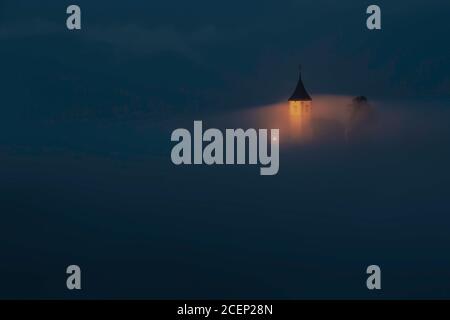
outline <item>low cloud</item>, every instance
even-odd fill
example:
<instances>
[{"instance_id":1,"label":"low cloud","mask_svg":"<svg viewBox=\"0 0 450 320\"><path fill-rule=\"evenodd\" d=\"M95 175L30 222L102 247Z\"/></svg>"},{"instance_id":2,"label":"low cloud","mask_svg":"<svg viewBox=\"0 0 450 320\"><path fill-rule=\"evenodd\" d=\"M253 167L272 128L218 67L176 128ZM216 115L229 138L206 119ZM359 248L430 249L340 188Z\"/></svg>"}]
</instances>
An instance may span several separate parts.
<instances>
[{"instance_id":1,"label":"low cloud","mask_svg":"<svg viewBox=\"0 0 450 320\"><path fill-rule=\"evenodd\" d=\"M61 33L63 30L60 25L46 20L38 19L34 19L27 21L25 20L23 21L5 25L0 25L0 39L9 39L29 37L40 36L44 36L54 34Z\"/></svg>"},{"instance_id":2,"label":"low cloud","mask_svg":"<svg viewBox=\"0 0 450 320\"><path fill-rule=\"evenodd\" d=\"M145 54L149 54L161 52L176 52L193 58L197 58L198 54L195 49L196 45L204 44L216 36L216 29L212 26L206 26L193 31L180 31L171 26L165 26L154 28L147 28L131 24L129 25L113 27L93 27L88 33L89 38L101 42L109 44L113 46Z\"/></svg>"}]
</instances>

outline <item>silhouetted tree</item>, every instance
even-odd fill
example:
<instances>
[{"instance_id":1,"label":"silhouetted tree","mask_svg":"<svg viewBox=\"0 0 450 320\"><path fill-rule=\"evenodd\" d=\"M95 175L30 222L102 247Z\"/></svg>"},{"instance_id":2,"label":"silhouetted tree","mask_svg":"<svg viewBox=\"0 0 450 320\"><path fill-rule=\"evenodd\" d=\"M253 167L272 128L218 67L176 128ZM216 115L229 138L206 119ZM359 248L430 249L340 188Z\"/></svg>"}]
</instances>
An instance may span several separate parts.
<instances>
[{"instance_id":1,"label":"silhouetted tree","mask_svg":"<svg viewBox=\"0 0 450 320\"><path fill-rule=\"evenodd\" d=\"M358 96L353 98L350 107L350 113L349 122L347 127L346 134L347 139L359 139L367 137L372 129L376 121L375 109L374 109L365 96Z\"/></svg>"}]
</instances>

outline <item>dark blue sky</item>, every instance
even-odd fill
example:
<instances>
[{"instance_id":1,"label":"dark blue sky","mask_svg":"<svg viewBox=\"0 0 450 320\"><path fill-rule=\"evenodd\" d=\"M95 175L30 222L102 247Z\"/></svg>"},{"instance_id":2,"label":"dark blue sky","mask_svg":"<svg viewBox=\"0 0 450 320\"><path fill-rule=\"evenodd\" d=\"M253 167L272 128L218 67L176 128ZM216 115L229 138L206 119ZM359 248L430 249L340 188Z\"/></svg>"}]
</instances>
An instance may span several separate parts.
<instances>
[{"instance_id":1,"label":"dark blue sky","mask_svg":"<svg viewBox=\"0 0 450 320\"><path fill-rule=\"evenodd\" d=\"M114 106L119 109L126 107L141 112L160 109L235 108L274 102L288 97L295 85L298 64L302 62L305 84L312 94L323 93L365 95L375 98L415 98L448 97L450 93L450 45L447 39L450 32L450 2L441 0L385 1L352 1L340 2L328 0L308 1L154 1L75 1L82 9L82 32L69 32L65 26L65 8L74 1L46 1L3 0L0 4L0 31L2 71L1 79L9 104L16 112L52 114L58 109L70 114L84 113L83 108L94 114L109 114ZM365 26L367 5L377 3L382 8L382 31L368 31Z\"/></svg>"}]
</instances>

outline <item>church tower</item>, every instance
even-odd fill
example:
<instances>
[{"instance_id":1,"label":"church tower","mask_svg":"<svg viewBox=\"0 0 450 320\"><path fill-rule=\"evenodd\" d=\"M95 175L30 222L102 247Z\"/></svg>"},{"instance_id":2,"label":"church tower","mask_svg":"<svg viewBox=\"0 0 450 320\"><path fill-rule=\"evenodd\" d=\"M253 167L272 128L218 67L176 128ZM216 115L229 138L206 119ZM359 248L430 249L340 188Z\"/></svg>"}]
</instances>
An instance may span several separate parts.
<instances>
[{"instance_id":1,"label":"church tower","mask_svg":"<svg viewBox=\"0 0 450 320\"><path fill-rule=\"evenodd\" d=\"M311 137L312 133L311 126L312 98L308 93L305 88L302 79L301 70L299 67L299 76L297 85L293 93L289 99L289 114L292 130L298 137L307 140Z\"/></svg>"},{"instance_id":2,"label":"church tower","mask_svg":"<svg viewBox=\"0 0 450 320\"><path fill-rule=\"evenodd\" d=\"M311 102L312 100L310 96L307 92L302 81L301 71L301 67L299 67L299 77L297 85L294 92L288 101L291 102Z\"/></svg>"}]
</instances>

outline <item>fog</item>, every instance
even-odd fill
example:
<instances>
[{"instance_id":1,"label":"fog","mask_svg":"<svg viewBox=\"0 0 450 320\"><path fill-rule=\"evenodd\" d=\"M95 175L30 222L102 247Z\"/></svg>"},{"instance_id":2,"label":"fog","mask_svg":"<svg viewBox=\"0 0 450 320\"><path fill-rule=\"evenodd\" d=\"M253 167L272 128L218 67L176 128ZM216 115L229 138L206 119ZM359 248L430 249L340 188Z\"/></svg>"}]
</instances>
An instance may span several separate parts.
<instances>
[{"instance_id":1,"label":"fog","mask_svg":"<svg viewBox=\"0 0 450 320\"><path fill-rule=\"evenodd\" d=\"M366 265L377 263L388 271L384 276L389 285L384 288L384 297L445 297L450 288L441 278L449 276L450 224L448 195L450 152L447 101L369 101L377 118L369 132L360 128L348 136L350 96L314 96L307 139L286 102L237 111L212 113L202 119L195 114L164 121L141 120L119 121L70 121L22 126L18 123L2 129L0 184L3 221L2 262L2 297L68 297L55 275L65 265L75 261L88 270L90 291L82 297L201 298L326 298L365 297L369 294L355 274L363 276ZM280 170L276 176L260 177L258 166L174 166L170 161L170 134L176 127L192 128L194 120L204 120L204 127L231 128L280 128Z\"/></svg>"}]
</instances>

